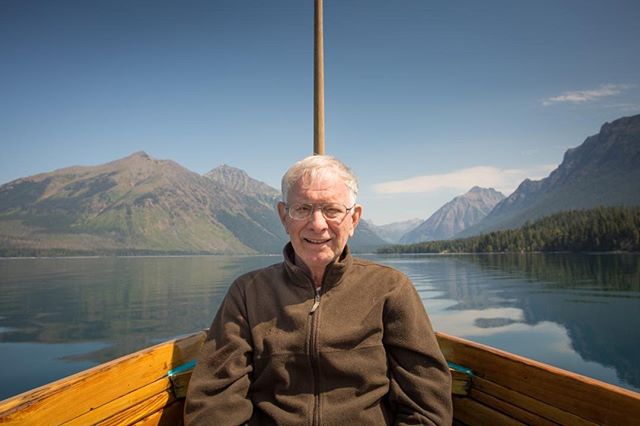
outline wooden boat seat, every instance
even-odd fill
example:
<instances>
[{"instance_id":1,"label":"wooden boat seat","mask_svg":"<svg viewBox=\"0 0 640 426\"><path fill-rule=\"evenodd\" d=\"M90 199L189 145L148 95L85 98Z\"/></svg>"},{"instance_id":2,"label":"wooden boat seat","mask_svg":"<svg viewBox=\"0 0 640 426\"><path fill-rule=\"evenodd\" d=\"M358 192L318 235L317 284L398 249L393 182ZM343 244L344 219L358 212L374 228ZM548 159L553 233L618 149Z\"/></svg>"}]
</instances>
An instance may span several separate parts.
<instances>
[{"instance_id":1,"label":"wooden boat seat","mask_svg":"<svg viewBox=\"0 0 640 426\"><path fill-rule=\"evenodd\" d=\"M640 394L468 341L439 333L438 340L451 368L453 380L454 424L466 425L569 424L587 425L600 424L640 424ZM151 347L0 402L0 424L36 425L47 424L84 425L92 424L180 425L185 395L194 359L205 338L204 331Z\"/></svg>"}]
</instances>

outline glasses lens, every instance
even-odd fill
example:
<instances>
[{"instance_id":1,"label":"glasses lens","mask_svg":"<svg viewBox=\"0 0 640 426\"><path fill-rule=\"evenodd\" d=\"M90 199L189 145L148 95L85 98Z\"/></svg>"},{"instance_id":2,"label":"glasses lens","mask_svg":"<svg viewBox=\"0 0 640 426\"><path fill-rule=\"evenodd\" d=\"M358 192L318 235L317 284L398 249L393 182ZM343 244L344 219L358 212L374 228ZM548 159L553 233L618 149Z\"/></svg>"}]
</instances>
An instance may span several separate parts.
<instances>
[{"instance_id":1,"label":"glasses lens","mask_svg":"<svg viewBox=\"0 0 640 426\"><path fill-rule=\"evenodd\" d=\"M294 204L289 207L289 215L294 219L300 220L308 218L312 214L313 210L313 206L310 204Z\"/></svg>"},{"instance_id":2,"label":"glasses lens","mask_svg":"<svg viewBox=\"0 0 640 426\"><path fill-rule=\"evenodd\" d=\"M346 213L346 209L344 206L337 204L329 204L322 207L322 212L325 218L325 219L332 220L342 219Z\"/></svg>"}]
</instances>

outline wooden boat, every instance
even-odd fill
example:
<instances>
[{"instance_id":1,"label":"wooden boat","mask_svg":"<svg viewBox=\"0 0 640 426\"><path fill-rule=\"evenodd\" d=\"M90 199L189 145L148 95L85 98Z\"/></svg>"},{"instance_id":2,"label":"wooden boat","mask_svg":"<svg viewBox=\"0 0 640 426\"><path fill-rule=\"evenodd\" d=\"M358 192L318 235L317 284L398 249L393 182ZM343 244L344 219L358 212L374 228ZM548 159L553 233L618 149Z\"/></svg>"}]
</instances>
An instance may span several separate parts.
<instances>
[{"instance_id":1,"label":"wooden boat","mask_svg":"<svg viewBox=\"0 0 640 426\"><path fill-rule=\"evenodd\" d=\"M464 425L514 425L523 424L546 425L558 424L575 425L640 425L640 394L463 339L439 333L437 337L442 350L450 364L453 379L454 423ZM22 425L111 425L180 425L186 391L195 357L205 338L205 331L157 345L123 357L0 402L0 423ZM324 88L322 18L322 0L315 0L314 153L324 154Z\"/></svg>"},{"instance_id":2,"label":"wooden boat","mask_svg":"<svg viewBox=\"0 0 640 426\"><path fill-rule=\"evenodd\" d=\"M544 425L640 425L640 394L522 357L438 332L437 337L442 350L450 364L454 382L453 391L455 425L516 425L521 424ZM184 400L194 358L205 338L205 331L160 344L123 357L0 402L0 424L31 425L88 425L93 424L112 425L181 425Z\"/></svg>"}]
</instances>

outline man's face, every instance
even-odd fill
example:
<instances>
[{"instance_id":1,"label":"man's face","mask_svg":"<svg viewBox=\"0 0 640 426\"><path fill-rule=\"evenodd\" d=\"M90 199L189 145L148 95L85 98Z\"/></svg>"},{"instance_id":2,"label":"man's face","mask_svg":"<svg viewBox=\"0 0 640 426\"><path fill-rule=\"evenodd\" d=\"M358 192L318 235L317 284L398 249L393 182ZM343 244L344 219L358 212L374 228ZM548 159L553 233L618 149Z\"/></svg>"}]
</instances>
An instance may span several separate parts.
<instances>
[{"instance_id":1,"label":"man's face","mask_svg":"<svg viewBox=\"0 0 640 426\"><path fill-rule=\"evenodd\" d=\"M321 277L324 272L325 267L341 254L347 242L348 238L352 236L358 223L362 209L358 204L354 209L349 211L343 221L326 221L320 209L315 209L309 218L302 220L294 220L287 214L284 203L279 203L278 209L281 220L289 237L297 257L309 268L312 273L318 273ZM344 182L333 173L329 172L318 176L315 180L308 182L301 178L290 190L288 196L288 204L305 203L316 204L337 203L351 208L350 193Z\"/></svg>"}]
</instances>

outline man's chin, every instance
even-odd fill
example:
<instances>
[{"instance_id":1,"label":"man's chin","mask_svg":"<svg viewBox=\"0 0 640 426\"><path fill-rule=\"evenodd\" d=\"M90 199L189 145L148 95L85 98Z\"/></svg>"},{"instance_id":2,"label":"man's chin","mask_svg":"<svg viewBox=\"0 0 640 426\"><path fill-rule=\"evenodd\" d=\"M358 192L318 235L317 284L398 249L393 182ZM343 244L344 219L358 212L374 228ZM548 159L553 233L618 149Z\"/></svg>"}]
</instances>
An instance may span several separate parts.
<instances>
[{"instance_id":1,"label":"man's chin","mask_svg":"<svg viewBox=\"0 0 640 426\"><path fill-rule=\"evenodd\" d=\"M312 243L304 239L300 239L293 246L295 253L307 266L311 267L312 265L319 266L325 266L333 261L336 255L335 251L329 242L317 243L318 242Z\"/></svg>"},{"instance_id":2,"label":"man's chin","mask_svg":"<svg viewBox=\"0 0 640 426\"><path fill-rule=\"evenodd\" d=\"M307 252L298 257L311 269L324 268L334 260L335 256L333 252L329 250L321 253L311 253Z\"/></svg>"}]
</instances>

